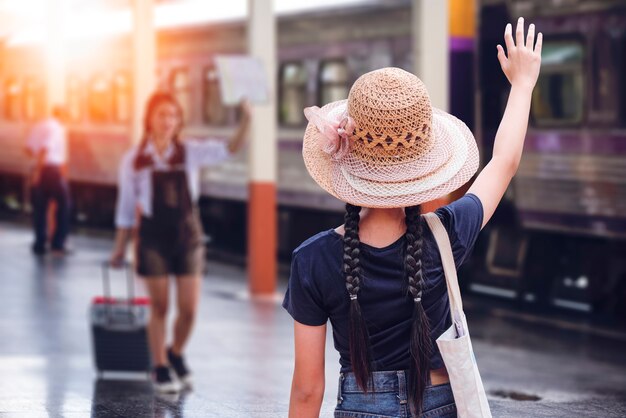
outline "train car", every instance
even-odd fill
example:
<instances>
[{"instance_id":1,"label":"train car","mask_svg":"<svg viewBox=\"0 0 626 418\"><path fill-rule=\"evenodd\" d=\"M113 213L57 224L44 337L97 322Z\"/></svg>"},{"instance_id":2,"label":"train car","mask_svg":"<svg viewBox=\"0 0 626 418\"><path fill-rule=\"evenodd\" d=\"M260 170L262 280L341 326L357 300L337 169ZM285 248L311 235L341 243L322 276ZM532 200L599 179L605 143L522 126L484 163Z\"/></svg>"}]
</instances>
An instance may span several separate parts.
<instances>
[{"instance_id":1,"label":"train car","mask_svg":"<svg viewBox=\"0 0 626 418\"><path fill-rule=\"evenodd\" d=\"M502 27L522 14L545 34L543 68L533 99L530 130L520 170L489 227L484 232L462 282L466 289L508 298L533 307L557 307L589 312L619 313L626 293L626 209L626 84L618 75L626 73L626 18L623 1L525 1L483 0L476 3L476 22L466 18L472 2L451 1L450 56L451 111L475 130L484 159L491 154L493 140L505 103L508 85L498 66L494 46L502 41ZM307 175L301 156L301 139L306 122L301 109L346 97L353 81L368 70L391 65L411 70L411 1L393 0L280 16L278 20L278 153L279 257L287 261L291 250L309 235L342 222L342 204L324 193ZM116 173L121 154L133 143L130 133L132 87L131 78L131 38L122 34L97 44L76 41L67 68L67 100L70 140L70 173L76 221L111 227L114 210ZM185 136L227 138L239 116L220 102L219 79L213 61L216 54L245 53L245 21L161 30L157 33L158 86L175 92L186 113ZM21 150L29 128L42 114L44 92L41 51L34 46L11 47L0 44L0 196L3 207L22 211L27 205L27 162ZM229 254L244 255L246 238L247 156L242 153L226 163L202 173L201 212L213 248ZM348 20L360 25L345 25Z\"/></svg>"},{"instance_id":2,"label":"train car","mask_svg":"<svg viewBox=\"0 0 626 418\"><path fill-rule=\"evenodd\" d=\"M370 70L391 65L411 70L411 2L407 0L365 2L346 7L280 16L278 20L278 152L279 256L287 261L292 249L311 234L342 221L342 205L319 188L307 174L301 156L301 142L306 123L302 108L348 97L349 86L357 77ZM131 58L131 38L127 35L121 35L96 44L78 41L68 47L71 52L67 68L67 99L70 152L70 178L75 204L75 217L79 222L111 226L114 208L116 172L120 156L130 146ZM200 138L227 138L236 123L236 109L224 107L220 102L219 79L213 61L216 54L245 53L245 21L240 21L157 31L158 86L173 91L185 109L186 127L184 136ZM0 158L0 191L4 207L22 210L28 206L26 174L28 167L22 148L28 129L42 114L44 68L41 52L34 46L0 48L3 59L0 68L0 138L3 148ZM207 233L215 247L237 255L245 252L247 181L247 156L242 153L229 161L203 173L201 206ZM466 34L474 21L456 19L459 30L451 34L452 88L457 93L451 103L452 111L472 126L473 121L472 84L472 38ZM455 8L466 9L467 2L451 1ZM346 21L359 22L359 25L345 25Z\"/></svg>"},{"instance_id":3,"label":"train car","mask_svg":"<svg viewBox=\"0 0 626 418\"><path fill-rule=\"evenodd\" d=\"M623 1L527 1L481 1L478 6L479 24L477 60L479 104L477 110L483 156L490 155L495 135L508 93L508 82L501 72L496 58L495 45L501 42L504 25L522 15L544 34L541 74L533 94L530 127L519 171L487 232L483 234L472 270L474 274L468 282L470 289L516 300L532 306L566 308L583 312L608 313L624 312L623 301L626 296L626 111L626 5Z\"/></svg>"},{"instance_id":4,"label":"train car","mask_svg":"<svg viewBox=\"0 0 626 418\"><path fill-rule=\"evenodd\" d=\"M69 172L76 216L81 221L91 221L110 224L110 218L115 202L116 167L122 154L130 145L129 135L131 119L130 109L131 103L130 63L129 36L103 41L94 48L79 41L70 45L69 49L76 53L68 56L66 83L66 101L70 168ZM0 143L2 147L0 154L0 189L2 193L2 203L5 208L20 210L28 208L28 184L26 177L29 171L29 162L24 152L25 140L33 123L41 119L44 113L45 89L45 63L41 49L34 45L1 48L0 78L2 85L0 92Z\"/></svg>"}]
</instances>

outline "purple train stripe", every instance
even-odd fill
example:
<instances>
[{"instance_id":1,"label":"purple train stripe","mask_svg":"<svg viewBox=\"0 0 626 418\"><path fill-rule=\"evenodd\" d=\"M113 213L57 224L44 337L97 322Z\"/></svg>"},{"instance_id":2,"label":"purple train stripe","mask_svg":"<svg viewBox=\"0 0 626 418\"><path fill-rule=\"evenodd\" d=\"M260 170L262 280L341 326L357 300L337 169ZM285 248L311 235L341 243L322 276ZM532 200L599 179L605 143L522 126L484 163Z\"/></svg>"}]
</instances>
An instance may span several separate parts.
<instances>
[{"instance_id":1,"label":"purple train stripe","mask_svg":"<svg viewBox=\"0 0 626 418\"><path fill-rule=\"evenodd\" d=\"M531 211L520 209L519 214L524 225L530 227L534 226L541 227L541 226L561 228L566 230L583 232L589 234L607 236L626 236L626 217L610 217L598 215L589 215L561 214L535 211Z\"/></svg>"},{"instance_id":2,"label":"purple train stripe","mask_svg":"<svg viewBox=\"0 0 626 418\"><path fill-rule=\"evenodd\" d=\"M303 139L303 135L301 138L285 139L279 139L278 143L278 147L279 151L300 152L302 151ZM304 130L303 133L304 136Z\"/></svg>"},{"instance_id":3,"label":"purple train stripe","mask_svg":"<svg viewBox=\"0 0 626 418\"><path fill-rule=\"evenodd\" d=\"M470 52L474 51L475 47L474 38L470 37L451 36L449 39L449 48L451 52Z\"/></svg>"},{"instance_id":4,"label":"purple train stripe","mask_svg":"<svg viewBox=\"0 0 626 418\"><path fill-rule=\"evenodd\" d=\"M320 190L320 193L310 192L303 192L292 190L283 190L279 189L277 192L277 198L279 205L291 207L299 207L307 209L317 209L329 211L339 211L343 210L344 204L332 196ZM247 185L235 185L211 183L211 184L202 184L201 195L215 197L223 199L239 201L248 201L248 189Z\"/></svg>"},{"instance_id":5,"label":"purple train stripe","mask_svg":"<svg viewBox=\"0 0 626 418\"><path fill-rule=\"evenodd\" d=\"M325 59L339 57L344 57L361 54L369 54L370 42L366 40L330 43L313 43L305 45L300 45L280 48L278 53L280 61L299 60L307 58L314 57L321 59Z\"/></svg>"},{"instance_id":6,"label":"purple train stripe","mask_svg":"<svg viewBox=\"0 0 626 418\"><path fill-rule=\"evenodd\" d=\"M525 145L525 151L538 153L559 154L575 154L598 155L617 156L626 154L626 132L618 133L589 132L571 133L552 131L546 131L544 132L536 131L528 134Z\"/></svg>"},{"instance_id":7,"label":"purple train stripe","mask_svg":"<svg viewBox=\"0 0 626 418\"><path fill-rule=\"evenodd\" d=\"M367 54L370 52L371 40L355 40L332 43L316 43L293 46L285 46L281 47L278 54L280 61L300 60L311 57L323 59L363 54ZM471 37L451 36L449 39L449 48L450 52L473 52L475 49L475 39ZM411 48L411 40L410 36L401 36L388 39L388 41L396 54L403 52L407 53Z\"/></svg>"}]
</instances>

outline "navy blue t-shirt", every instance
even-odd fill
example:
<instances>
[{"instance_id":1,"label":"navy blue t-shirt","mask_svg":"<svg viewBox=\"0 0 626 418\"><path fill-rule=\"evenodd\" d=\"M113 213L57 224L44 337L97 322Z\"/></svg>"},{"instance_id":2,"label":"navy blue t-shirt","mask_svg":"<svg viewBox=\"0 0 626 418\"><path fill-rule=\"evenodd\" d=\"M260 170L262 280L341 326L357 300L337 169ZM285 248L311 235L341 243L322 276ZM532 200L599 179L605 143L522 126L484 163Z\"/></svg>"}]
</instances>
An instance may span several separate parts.
<instances>
[{"instance_id":1,"label":"navy blue t-shirt","mask_svg":"<svg viewBox=\"0 0 626 418\"><path fill-rule=\"evenodd\" d=\"M359 300L363 316L368 327L374 370L380 371L408 369L410 364L409 341L414 302L407 292L407 281L404 270L405 238L401 238L384 248L377 248L361 243L360 261L362 269L362 284L359 293ZM332 229L321 232L305 241L293 252L289 285L282 305L295 320L305 325L322 326L330 319L333 331L334 344L340 355L341 372L351 371L349 348L349 311L350 301L342 273L343 237ZM423 217L423 243L422 262L425 285L422 302L431 325L431 334L434 350L431 360L431 369L443 367L443 362L435 341L451 324L446 284L438 247ZM472 249L482 225L483 209L478 196L467 194L458 200L436 211L449 235L457 269L466 260Z\"/></svg>"}]
</instances>

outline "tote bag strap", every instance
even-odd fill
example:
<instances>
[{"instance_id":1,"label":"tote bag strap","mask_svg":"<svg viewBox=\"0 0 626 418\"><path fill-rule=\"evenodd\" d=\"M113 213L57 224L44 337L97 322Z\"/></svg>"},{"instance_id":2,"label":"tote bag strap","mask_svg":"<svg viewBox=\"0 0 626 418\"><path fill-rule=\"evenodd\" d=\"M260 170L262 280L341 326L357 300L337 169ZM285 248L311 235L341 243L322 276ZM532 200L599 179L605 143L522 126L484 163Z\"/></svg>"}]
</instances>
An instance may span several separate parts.
<instances>
[{"instance_id":1,"label":"tote bag strap","mask_svg":"<svg viewBox=\"0 0 626 418\"><path fill-rule=\"evenodd\" d=\"M447 231L438 216L435 213L431 212L423 215L427 223L435 238L441 256L444 273L446 279L448 294L450 302L450 311L453 323L459 319L455 317L455 312L461 313L463 310L461 295L457 277L457 273L449 237Z\"/></svg>"}]
</instances>

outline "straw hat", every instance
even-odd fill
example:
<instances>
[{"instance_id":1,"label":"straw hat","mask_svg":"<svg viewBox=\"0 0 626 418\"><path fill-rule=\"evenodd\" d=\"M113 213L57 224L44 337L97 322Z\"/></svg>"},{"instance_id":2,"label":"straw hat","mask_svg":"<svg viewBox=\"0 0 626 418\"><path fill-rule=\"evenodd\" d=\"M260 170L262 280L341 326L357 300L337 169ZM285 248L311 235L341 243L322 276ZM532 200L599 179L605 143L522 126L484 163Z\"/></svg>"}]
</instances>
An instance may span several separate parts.
<instances>
[{"instance_id":1,"label":"straw hat","mask_svg":"<svg viewBox=\"0 0 626 418\"><path fill-rule=\"evenodd\" d=\"M462 121L447 113L432 107L427 90L419 78L399 68L385 68L364 74L352 86L348 99L330 103L321 108L310 107L303 110L309 122L304 135L303 152L304 162L312 178L325 190L342 201L365 207L387 208L413 206L441 197L457 189L469 180L477 170L479 162L478 150L472 133Z\"/></svg>"}]
</instances>

